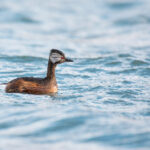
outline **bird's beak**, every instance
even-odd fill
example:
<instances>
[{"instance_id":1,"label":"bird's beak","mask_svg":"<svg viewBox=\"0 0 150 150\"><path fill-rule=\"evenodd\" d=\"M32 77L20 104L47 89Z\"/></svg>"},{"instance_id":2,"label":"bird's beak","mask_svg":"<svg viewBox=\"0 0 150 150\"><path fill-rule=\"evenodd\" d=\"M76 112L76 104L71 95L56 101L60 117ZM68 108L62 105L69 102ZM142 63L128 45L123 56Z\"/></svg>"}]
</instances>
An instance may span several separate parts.
<instances>
[{"instance_id":1,"label":"bird's beak","mask_svg":"<svg viewBox=\"0 0 150 150\"><path fill-rule=\"evenodd\" d=\"M66 57L65 62L72 62L74 61L68 58L67 59Z\"/></svg>"}]
</instances>

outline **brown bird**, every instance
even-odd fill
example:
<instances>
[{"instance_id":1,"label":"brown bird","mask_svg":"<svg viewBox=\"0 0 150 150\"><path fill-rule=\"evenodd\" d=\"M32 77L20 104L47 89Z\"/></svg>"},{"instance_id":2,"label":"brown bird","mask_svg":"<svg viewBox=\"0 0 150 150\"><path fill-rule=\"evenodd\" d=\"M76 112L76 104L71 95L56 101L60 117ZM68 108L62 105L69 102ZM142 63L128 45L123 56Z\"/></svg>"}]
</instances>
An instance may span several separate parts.
<instances>
[{"instance_id":1,"label":"brown bird","mask_svg":"<svg viewBox=\"0 0 150 150\"><path fill-rule=\"evenodd\" d=\"M58 88L55 73L55 69L57 65L65 62L73 62L73 60L66 58L63 52L59 50L55 49L52 49L50 53L49 58L47 70L47 75L45 78L41 78L27 77L17 78L7 83L5 91L8 93L19 93L36 94L45 94L56 93L58 90Z\"/></svg>"}]
</instances>

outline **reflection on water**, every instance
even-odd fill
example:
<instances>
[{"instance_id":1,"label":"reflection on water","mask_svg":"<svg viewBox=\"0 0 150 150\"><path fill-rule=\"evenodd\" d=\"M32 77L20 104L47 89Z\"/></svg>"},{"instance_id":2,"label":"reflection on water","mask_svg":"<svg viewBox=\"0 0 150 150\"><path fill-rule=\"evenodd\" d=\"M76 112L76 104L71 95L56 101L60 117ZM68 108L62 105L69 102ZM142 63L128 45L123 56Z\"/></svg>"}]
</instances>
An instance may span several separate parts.
<instances>
[{"instance_id":1,"label":"reflection on water","mask_svg":"<svg viewBox=\"0 0 150 150\"><path fill-rule=\"evenodd\" d=\"M149 89L150 85L149 81L150 75L150 45L149 41L150 37L150 12L150 2L146 0L141 1L137 0L108 0L104 1L100 0L96 0L92 1L88 0L75 1L63 0L50 1L32 0L13 1L1 0L0 7L0 83L5 83L17 77L31 76L42 77L46 76L46 71L49 52L50 48L57 48L62 50L69 56L74 59L74 63L58 65L56 73L59 91L55 96L44 96L21 94L8 94L4 92L5 85L0 85L0 95L1 99L0 108L0 141L0 149L22 149L20 150L29 149L63 149L67 150L74 149L106 149L143 149L149 149L150 145L150 132L149 128L150 124L150 95Z\"/></svg>"}]
</instances>

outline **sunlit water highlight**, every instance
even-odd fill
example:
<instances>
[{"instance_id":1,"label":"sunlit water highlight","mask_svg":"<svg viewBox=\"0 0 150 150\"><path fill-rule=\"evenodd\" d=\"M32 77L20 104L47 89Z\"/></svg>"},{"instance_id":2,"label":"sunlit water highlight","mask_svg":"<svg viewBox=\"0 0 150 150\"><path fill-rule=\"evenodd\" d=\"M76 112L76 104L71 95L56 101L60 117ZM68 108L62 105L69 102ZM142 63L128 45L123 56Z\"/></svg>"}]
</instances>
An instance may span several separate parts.
<instances>
[{"instance_id":1,"label":"sunlit water highlight","mask_svg":"<svg viewBox=\"0 0 150 150\"><path fill-rule=\"evenodd\" d=\"M140 149L142 150L150 148L150 51L150 0L125 0L121 1L117 0L96 0L92 1L88 0L68 0L44 1L24 0L20 1L16 0L12 1L5 0L1 0L0 7L0 83L5 83L17 77L31 76L38 77L44 77L46 74L47 62L50 48L57 48L63 50L66 55L74 59L74 63L67 63L58 66L56 72L59 91L54 97L22 94L8 94L4 92L5 86L0 84L0 149L8 150L59 149L71 150L84 149L90 150L109 149L126 149Z\"/></svg>"}]
</instances>

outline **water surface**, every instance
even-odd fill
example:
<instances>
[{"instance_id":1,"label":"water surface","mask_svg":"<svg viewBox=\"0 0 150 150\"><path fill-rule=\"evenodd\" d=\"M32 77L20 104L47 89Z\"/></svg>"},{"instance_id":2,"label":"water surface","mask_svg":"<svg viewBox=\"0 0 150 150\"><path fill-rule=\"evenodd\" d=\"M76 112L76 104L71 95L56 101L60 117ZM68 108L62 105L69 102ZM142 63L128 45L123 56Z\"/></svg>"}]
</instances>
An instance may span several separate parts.
<instances>
[{"instance_id":1,"label":"water surface","mask_svg":"<svg viewBox=\"0 0 150 150\"><path fill-rule=\"evenodd\" d=\"M59 90L58 94L54 96L44 96L21 94L8 94L4 92L5 86L0 84L0 149L5 150L23 150L58 149L73 150L80 149L95 150L104 149L117 150L138 149L145 150L150 148L150 55L150 4L149 0L125 0L121 1L117 0L108 0L104 1L100 0L75 0L57 0L53 1L29 0L1 0L0 7L0 83L5 83L17 77L31 76L38 77L45 77L49 52L50 48L57 48L63 50L66 55L74 59L74 63L67 63L58 66L56 71Z\"/></svg>"}]
</instances>

